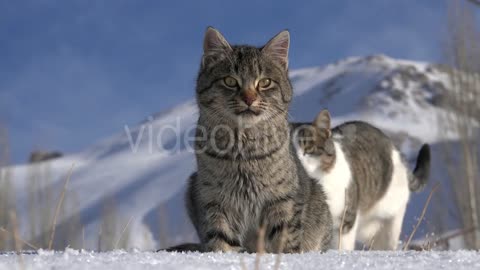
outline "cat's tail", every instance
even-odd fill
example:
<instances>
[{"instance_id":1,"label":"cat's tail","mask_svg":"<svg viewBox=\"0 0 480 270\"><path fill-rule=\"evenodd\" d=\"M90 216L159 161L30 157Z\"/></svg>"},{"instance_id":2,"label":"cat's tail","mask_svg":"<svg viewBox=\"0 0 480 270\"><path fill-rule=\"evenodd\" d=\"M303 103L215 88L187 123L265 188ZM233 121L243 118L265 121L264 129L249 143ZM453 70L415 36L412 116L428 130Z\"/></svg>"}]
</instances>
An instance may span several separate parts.
<instances>
[{"instance_id":1,"label":"cat's tail","mask_svg":"<svg viewBox=\"0 0 480 270\"><path fill-rule=\"evenodd\" d=\"M197 243L186 243L182 244L164 249L160 249L156 251L158 252L162 251L171 252L202 252L204 251L201 244Z\"/></svg>"},{"instance_id":2,"label":"cat's tail","mask_svg":"<svg viewBox=\"0 0 480 270\"><path fill-rule=\"evenodd\" d=\"M429 178L430 172L430 163L431 159L430 152L430 147L428 144L424 144L419 151L415 168L409 180L409 187L410 191L415 192L421 191L426 185Z\"/></svg>"}]
</instances>

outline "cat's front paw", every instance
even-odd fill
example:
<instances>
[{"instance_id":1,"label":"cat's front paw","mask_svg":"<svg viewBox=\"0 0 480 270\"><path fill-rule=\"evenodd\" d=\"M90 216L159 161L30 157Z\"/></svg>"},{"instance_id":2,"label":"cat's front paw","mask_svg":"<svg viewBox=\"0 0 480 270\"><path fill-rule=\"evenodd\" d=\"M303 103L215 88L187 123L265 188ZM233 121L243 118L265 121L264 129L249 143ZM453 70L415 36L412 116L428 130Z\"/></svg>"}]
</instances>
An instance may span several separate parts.
<instances>
[{"instance_id":1,"label":"cat's front paw","mask_svg":"<svg viewBox=\"0 0 480 270\"><path fill-rule=\"evenodd\" d=\"M243 247L237 246L232 246L227 243L220 241L217 241L209 243L206 246L207 251L210 252L246 252L246 251Z\"/></svg>"},{"instance_id":2,"label":"cat's front paw","mask_svg":"<svg viewBox=\"0 0 480 270\"><path fill-rule=\"evenodd\" d=\"M299 247L301 246L295 246L291 247L285 247L282 252L282 253L291 254L296 254L303 253L303 250Z\"/></svg>"}]
</instances>

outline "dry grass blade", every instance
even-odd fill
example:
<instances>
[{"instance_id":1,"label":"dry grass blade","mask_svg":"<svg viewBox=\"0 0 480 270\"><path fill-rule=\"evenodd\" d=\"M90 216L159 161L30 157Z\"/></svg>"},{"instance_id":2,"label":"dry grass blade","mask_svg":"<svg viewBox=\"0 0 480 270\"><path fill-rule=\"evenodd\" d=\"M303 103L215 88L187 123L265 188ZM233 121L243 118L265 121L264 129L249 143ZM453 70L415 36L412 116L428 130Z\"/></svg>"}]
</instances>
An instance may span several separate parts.
<instances>
[{"instance_id":1,"label":"dry grass blade","mask_svg":"<svg viewBox=\"0 0 480 270\"><path fill-rule=\"evenodd\" d=\"M125 232L129 226L133 219L133 216L132 216L122 230L114 246L114 249L117 249L118 248L118 244L119 244Z\"/></svg>"},{"instance_id":2,"label":"dry grass blade","mask_svg":"<svg viewBox=\"0 0 480 270\"><path fill-rule=\"evenodd\" d=\"M456 231L452 233L433 240L426 239L425 241L426 243L422 245L414 245L412 244L408 247L410 251L411 250L421 251L426 250L431 250L431 248L437 246L441 244L447 244L449 240L460 236L464 236L471 233L475 231L475 227L470 227L472 228L463 229Z\"/></svg>"},{"instance_id":3,"label":"dry grass blade","mask_svg":"<svg viewBox=\"0 0 480 270\"><path fill-rule=\"evenodd\" d=\"M51 227L51 233L48 248L50 251L52 248L55 235L55 232L57 221L58 216L64 199L67 186L70 180L73 171L74 165L73 163L66 178L66 179L58 202L56 208Z\"/></svg>"},{"instance_id":4,"label":"dry grass blade","mask_svg":"<svg viewBox=\"0 0 480 270\"><path fill-rule=\"evenodd\" d=\"M364 251L368 251L366 250L371 251L372 249L372 247L375 239L375 235L373 235L368 242L369 243L363 243L363 244L362 250Z\"/></svg>"},{"instance_id":5,"label":"dry grass blade","mask_svg":"<svg viewBox=\"0 0 480 270\"><path fill-rule=\"evenodd\" d=\"M240 257L240 265L242 270L247 270L247 267L244 261L243 257Z\"/></svg>"},{"instance_id":6,"label":"dry grass blade","mask_svg":"<svg viewBox=\"0 0 480 270\"><path fill-rule=\"evenodd\" d=\"M369 247L368 251L371 251L373 249L373 245L375 241L375 235L373 235L369 242Z\"/></svg>"},{"instance_id":7,"label":"dry grass blade","mask_svg":"<svg viewBox=\"0 0 480 270\"><path fill-rule=\"evenodd\" d=\"M12 223L13 233L13 234L15 241L14 240L15 249L17 252L19 254L22 248L22 243L17 239L20 239L18 232L18 226L16 214L14 211L10 211L10 219Z\"/></svg>"},{"instance_id":8,"label":"dry grass blade","mask_svg":"<svg viewBox=\"0 0 480 270\"><path fill-rule=\"evenodd\" d=\"M22 248L22 244L20 240L19 241L20 237L18 231L18 226L16 214L14 211L10 211L10 219L12 223L13 233L13 234L15 241L14 240L15 249L18 255L20 265L20 269L25 269L25 266L23 261L23 257L21 253Z\"/></svg>"},{"instance_id":9,"label":"dry grass blade","mask_svg":"<svg viewBox=\"0 0 480 270\"><path fill-rule=\"evenodd\" d=\"M255 270L260 270L260 258L265 252L265 237L266 229L265 225L262 225L258 232L257 246L255 262Z\"/></svg>"},{"instance_id":10,"label":"dry grass blade","mask_svg":"<svg viewBox=\"0 0 480 270\"><path fill-rule=\"evenodd\" d=\"M344 209L341 222L339 228L338 246L338 250L341 250L342 247L341 242L342 242L343 228L344 223L347 209L347 189L345 189L345 195L344 199L345 203Z\"/></svg>"},{"instance_id":11,"label":"dry grass blade","mask_svg":"<svg viewBox=\"0 0 480 270\"><path fill-rule=\"evenodd\" d=\"M285 245L286 234L286 230L285 226L282 230L282 234L281 235L279 247L278 249L278 253L275 261L274 270L278 270L280 269L281 259L281 255Z\"/></svg>"},{"instance_id":12,"label":"dry grass blade","mask_svg":"<svg viewBox=\"0 0 480 270\"><path fill-rule=\"evenodd\" d=\"M442 237L432 242L432 244L437 244L447 242L451 239L452 239L459 236L463 236L471 233L475 231L477 229L474 227L470 227L472 228L463 229L458 231Z\"/></svg>"},{"instance_id":13,"label":"dry grass blade","mask_svg":"<svg viewBox=\"0 0 480 270\"><path fill-rule=\"evenodd\" d=\"M6 229L2 227L0 227L0 231L13 236L15 239L15 241L19 241L23 243L25 245L35 250L36 250L40 249L35 245L25 240L24 240L17 235L16 235L12 232L11 232Z\"/></svg>"},{"instance_id":14,"label":"dry grass blade","mask_svg":"<svg viewBox=\"0 0 480 270\"><path fill-rule=\"evenodd\" d=\"M425 203L420 217L418 221L408 239L403 249L404 251L408 250L408 247L414 236L418 228L423 220L427 210L429 204L433 196L433 195L439 187L439 186L438 182L432 189Z\"/></svg>"},{"instance_id":15,"label":"dry grass blade","mask_svg":"<svg viewBox=\"0 0 480 270\"><path fill-rule=\"evenodd\" d=\"M86 228L82 227L82 250L85 250L85 229Z\"/></svg>"}]
</instances>

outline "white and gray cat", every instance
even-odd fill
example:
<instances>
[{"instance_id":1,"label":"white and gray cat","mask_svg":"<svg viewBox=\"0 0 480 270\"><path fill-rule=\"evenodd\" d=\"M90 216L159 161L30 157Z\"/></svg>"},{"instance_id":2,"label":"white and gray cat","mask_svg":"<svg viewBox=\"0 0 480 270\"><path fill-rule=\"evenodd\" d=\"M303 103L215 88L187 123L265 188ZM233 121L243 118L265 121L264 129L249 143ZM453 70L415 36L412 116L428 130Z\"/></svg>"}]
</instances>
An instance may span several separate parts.
<instances>
[{"instance_id":1,"label":"white and gray cat","mask_svg":"<svg viewBox=\"0 0 480 270\"><path fill-rule=\"evenodd\" d=\"M419 152L415 169L411 172L407 167L400 154L391 141L381 130L365 122L358 121L348 122L331 129L329 112L325 110L320 112L312 124L292 124L295 131L294 138L298 156L310 176L319 182L327 194L327 200L333 219L336 241L332 241L333 248L341 247L346 250L354 250L356 240L367 244L371 243L371 248L379 250L393 250L397 247L407 204L411 191L418 191L425 186L429 176L430 158L430 150L427 144L423 145ZM338 246L340 226L342 226L341 242Z\"/></svg>"}]
</instances>

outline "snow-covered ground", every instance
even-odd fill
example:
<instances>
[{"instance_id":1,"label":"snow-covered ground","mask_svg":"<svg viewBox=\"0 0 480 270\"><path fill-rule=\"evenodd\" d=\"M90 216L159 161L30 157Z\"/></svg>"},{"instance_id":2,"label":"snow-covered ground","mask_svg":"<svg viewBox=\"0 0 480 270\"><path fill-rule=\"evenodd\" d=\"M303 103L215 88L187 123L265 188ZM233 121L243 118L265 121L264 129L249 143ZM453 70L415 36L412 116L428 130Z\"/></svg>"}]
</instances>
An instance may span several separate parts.
<instances>
[{"instance_id":1,"label":"snow-covered ground","mask_svg":"<svg viewBox=\"0 0 480 270\"><path fill-rule=\"evenodd\" d=\"M149 250L196 239L185 213L183 197L187 177L196 170L194 155L189 146L189 140L198 116L195 102L190 100L171 109L153 116L136 126L118 127L119 133L100 141L81 152L67 155L62 158L35 165L19 165L0 169L0 175L10 177L14 190L20 235L37 243L42 236L49 235L49 227L36 226L40 218L47 216L43 205L31 200L34 192L43 192L41 197L52 200L47 208L54 209L70 167L75 164L65 198L64 208L58 218L57 236L68 230L72 220L80 224L71 232L78 234L77 245L69 242L65 243L78 248L96 249L100 246L99 235L108 233L100 228L105 214L102 210L107 204L114 204L118 218L113 223L117 226L112 237L115 241L123 236L118 233L128 226L128 247ZM416 155L421 143L439 144L448 137L455 140L455 135L442 131L439 121L441 114L449 113L448 109L441 107L438 102L448 89L445 72L431 64L392 59L381 55L359 58L349 58L327 66L294 70L290 73L294 89L295 97L291 105L290 115L292 121L311 121L321 109L328 108L331 112L334 124L353 119L369 121L393 135L403 153L410 158ZM429 189L423 193L413 195L406 214L402 240L407 237L420 213ZM152 257L165 264L177 255L137 254L112 254L98 255L98 261L107 261L118 257L136 263L134 257L145 258ZM315 256L312 262L340 266L341 257L353 260L352 255L338 256L334 252L323 256ZM433 175L436 181L442 181L446 174L434 146ZM34 263L45 261L61 265L64 255L42 256L26 257ZM431 229L430 225L439 225L438 220L427 219L418 232L418 237L422 237ZM292 265L308 259L309 254L291 258ZM205 255L193 258L201 265L203 260L208 265ZM87 259L89 254L73 255L69 254L72 258ZM456 212L445 206L443 216ZM454 229L456 225L446 224L444 230ZM237 260L239 255L225 255L232 260ZM44 180L33 182L38 175L43 175ZM121 266L122 259L111 263ZM363 255L359 258L367 258L375 255ZM448 197L442 201L450 202L452 198ZM37 222L31 219L37 214ZM2 261L10 259L2 257Z\"/></svg>"},{"instance_id":2,"label":"snow-covered ground","mask_svg":"<svg viewBox=\"0 0 480 270\"><path fill-rule=\"evenodd\" d=\"M324 254L316 253L297 254L293 255L282 254L280 258L276 255L269 254L260 256L258 265L256 254L221 254L207 253L203 254L193 253L186 254L172 253L131 252L117 251L104 253L82 252L71 250L65 252L42 252L38 255L23 255L21 259L18 255L0 255L0 270L44 270L48 269L63 270L120 270L125 269L134 270L154 269L171 270L200 270L204 269L215 270L235 269L248 270L273 269L326 269L330 270L341 269L351 270L358 269L378 270L383 269L387 270L398 269L433 270L446 269L459 270L466 269L471 270L480 268L480 253L475 251L439 252L386 252L364 251L346 252L330 251Z\"/></svg>"}]
</instances>

